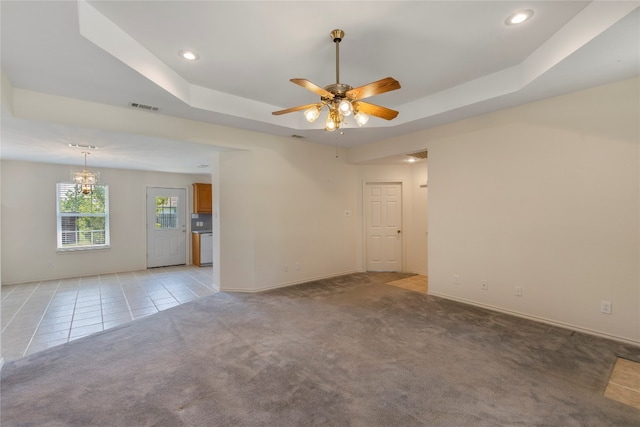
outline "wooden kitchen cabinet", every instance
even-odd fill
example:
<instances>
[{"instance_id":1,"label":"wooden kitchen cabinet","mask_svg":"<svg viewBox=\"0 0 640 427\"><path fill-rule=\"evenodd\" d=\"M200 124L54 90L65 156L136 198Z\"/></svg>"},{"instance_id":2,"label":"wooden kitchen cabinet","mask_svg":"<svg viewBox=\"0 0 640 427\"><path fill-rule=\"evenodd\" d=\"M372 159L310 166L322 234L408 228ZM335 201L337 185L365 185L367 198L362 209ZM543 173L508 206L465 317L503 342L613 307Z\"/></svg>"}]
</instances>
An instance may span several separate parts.
<instances>
[{"instance_id":1,"label":"wooden kitchen cabinet","mask_svg":"<svg viewBox=\"0 0 640 427\"><path fill-rule=\"evenodd\" d=\"M193 213L201 213L212 214L212 185L204 183L193 183Z\"/></svg>"},{"instance_id":2,"label":"wooden kitchen cabinet","mask_svg":"<svg viewBox=\"0 0 640 427\"><path fill-rule=\"evenodd\" d=\"M197 266L200 266L201 264L200 260L201 246L200 234L194 233L192 235L192 263Z\"/></svg>"}]
</instances>

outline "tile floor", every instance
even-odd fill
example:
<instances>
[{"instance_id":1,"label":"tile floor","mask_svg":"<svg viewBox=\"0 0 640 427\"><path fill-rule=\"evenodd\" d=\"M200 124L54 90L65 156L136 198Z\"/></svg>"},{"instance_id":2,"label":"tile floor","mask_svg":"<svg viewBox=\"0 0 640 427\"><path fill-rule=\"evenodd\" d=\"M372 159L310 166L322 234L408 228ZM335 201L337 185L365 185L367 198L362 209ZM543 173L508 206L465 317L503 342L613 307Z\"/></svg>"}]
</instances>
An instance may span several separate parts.
<instances>
[{"instance_id":1,"label":"tile floor","mask_svg":"<svg viewBox=\"0 0 640 427\"><path fill-rule=\"evenodd\" d=\"M395 286L411 290L422 293L427 294L428 290L428 280L427 276L421 275L417 275L386 283L389 285Z\"/></svg>"},{"instance_id":2,"label":"tile floor","mask_svg":"<svg viewBox=\"0 0 640 427\"><path fill-rule=\"evenodd\" d=\"M610 398L640 409L640 363L621 358L618 358L615 365L604 395Z\"/></svg>"},{"instance_id":3,"label":"tile floor","mask_svg":"<svg viewBox=\"0 0 640 427\"><path fill-rule=\"evenodd\" d=\"M1 290L2 354L5 362L13 360L96 332L101 331L216 292L212 285L212 268L188 266L176 266L129 272L3 286Z\"/></svg>"}]
</instances>

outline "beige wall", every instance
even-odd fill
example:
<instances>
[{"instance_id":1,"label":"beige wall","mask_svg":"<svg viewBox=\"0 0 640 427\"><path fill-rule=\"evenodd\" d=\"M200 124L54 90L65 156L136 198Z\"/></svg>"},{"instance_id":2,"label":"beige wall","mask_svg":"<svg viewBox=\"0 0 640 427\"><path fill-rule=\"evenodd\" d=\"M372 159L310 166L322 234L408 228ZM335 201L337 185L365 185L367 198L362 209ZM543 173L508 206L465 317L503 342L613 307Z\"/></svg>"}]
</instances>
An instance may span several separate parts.
<instances>
[{"instance_id":1,"label":"beige wall","mask_svg":"<svg viewBox=\"0 0 640 427\"><path fill-rule=\"evenodd\" d=\"M219 182L218 195L220 240L214 253L220 252L220 287L225 290L254 291L357 271L356 250L356 232L361 221L357 216L344 217L344 209L355 211L357 196L356 167L346 164L342 156L336 157L336 148L285 139L265 136L254 145L245 151L222 152L216 155L219 168L219 177L214 176L213 181Z\"/></svg>"},{"instance_id":2,"label":"beige wall","mask_svg":"<svg viewBox=\"0 0 640 427\"><path fill-rule=\"evenodd\" d=\"M7 284L142 269L146 269L146 188L150 186L187 189L187 195L192 193L191 183L210 180L209 176L136 171L100 168L101 180L109 185L110 203L111 248L103 250L56 252L56 212L55 183L69 180L69 171L78 165L60 165L2 160L2 231L2 283ZM53 267L48 266L49 259L53 262ZM191 210L189 197L188 213Z\"/></svg>"},{"instance_id":3,"label":"beige wall","mask_svg":"<svg viewBox=\"0 0 640 427\"><path fill-rule=\"evenodd\" d=\"M427 161L414 164L372 165L362 165L358 167L358 218L363 218L363 186L368 182L389 182L402 183L402 203L403 261L404 271L419 274L427 275L427 188L420 188L420 183L427 179ZM357 249L358 253L359 269L364 270L366 254L364 246L365 239L363 235L363 228L359 226Z\"/></svg>"},{"instance_id":4,"label":"beige wall","mask_svg":"<svg viewBox=\"0 0 640 427\"><path fill-rule=\"evenodd\" d=\"M4 360L2 356L2 345L1 334L0 337L0 370L4 364ZM0 200L2 200L2 162L0 162ZM2 220L1 222L2 215L2 211L0 208L0 232L1 234ZM2 248L2 242L0 237L0 258L1 260ZM2 263L0 260L0 278L2 273ZM2 319L2 315L1 304L0 307L0 319ZM0 297L2 293L0 285ZM1 320L0 322L0 327L2 327Z\"/></svg>"},{"instance_id":5,"label":"beige wall","mask_svg":"<svg viewBox=\"0 0 640 427\"><path fill-rule=\"evenodd\" d=\"M67 180L70 166L12 161L3 161L2 177L4 185L2 202L3 224L13 226L2 229L2 243L13 250L3 253L3 283L6 284L146 268L145 193L147 186L165 186L191 189L191 182L212 181L214 186L214 284L224 290L257 291L362 270L362 183L364 179L399 179L405 184L405 270L426 274L426 245L411 235L414 224L420 235L424 234L426 219L416 217L416 212L423 212L423 203L417 203L416 191L420 191L414 177L413 166L375 167L363 168L346 163L343 151L336 157L336 148L266 136L240 150L212 154L213 176L180 175L109 169L101 169L101 179L110 186L111 233L111 250L56 253L55 247L55 182ZM20 186L8 185L9 182L21 182ZM352 216L345 216L344 210L351 210ZM48 260L53 260L53 268L48 267Z\"/></svg>"},{"instance_id":6,"label":"beige wall","mask_svg":"<svg viewBox=\"0 0 640 427\"><path fill-rule=\"evenodd\" d=\"M410 272L426 275L428 275L428 174L427 160L411 165L411 181L412 201L410 208L410 216L408 219L411 226L411 232L408 236L407 249L407 259L406 270Z\"/></svg>"},{"instance_id":7,"label":"beige wall","mask_svg":"<svg viewBox=\"0 0 640 427\"><path fill-rule=\"evenodd\" d=\"M335 148L204 124L181 126L181 120L145 116L157 136L179 138L182 131L187 139L238 148L214 155L214 227L219 236L214 252L221 288L254 291L362 269L362 181L400 179L405 190L405 258L405 270L419 272L427 270L422 232L428 227L428 270L431 293L634 342L640 343L640 249L640 208L638 78L519 107L349 150L347 158L354 163L388 155L429 149L428 225L426 190L418 188L427 164L411 166L357 166L346 163L344 152L336 159ZM144 268L144 205L141 201L145 185L171 185L141 177L140 172L119 172L119 177L102 176L107 181L127 183L131 193L117 202L111 206L120 230L112 223L112 245L119 249L102 254L55 254L55 193L42 185L43 177L51 182L67 179L69 167L2 162L2 274L5 284L31 277L61 277L67 274L94 274L104 270ZM144 131L141 120L119 123L114 114L95 116L109 119L102 128ZM59 108L72 123L80 103L65 99L68 108ZM613 302L613 315L600 314L600 300ZM46 262L56 256L54 272L47 270ZM489 281L489 291L480 291L481 280ZM523 287L523 297L514 297L515 286ZM453 274L461 275L461 284L452 284ZM345 208L354 210L353 217L344 217ZM138 213L126 214L138 202ZM131 188L131 182L145 182L138 187ZM25 232L40 239L25 239Z\"/></svg>"},{"instance_id":8,"label":"beige wall","mask_svg":"<svg viewBox=\"0 0 640 427\"><path fill-rule=\"evenodd\" d=\"M429 152L429 285L431 294L462 300L640 344L640 261L639 108L640 100L639 79L632 79L471 119L377 144L351 151L350 158L365 160L391 146L407 152L426 146ZM613 314L600 314L601 300L613 302ZM489 291L479 289L482 280L489 282ZM523 297L514 296L517 285L523 289ZM460 275L461 284L453 284L453 274Z\"/></svg>"}]
</instances>

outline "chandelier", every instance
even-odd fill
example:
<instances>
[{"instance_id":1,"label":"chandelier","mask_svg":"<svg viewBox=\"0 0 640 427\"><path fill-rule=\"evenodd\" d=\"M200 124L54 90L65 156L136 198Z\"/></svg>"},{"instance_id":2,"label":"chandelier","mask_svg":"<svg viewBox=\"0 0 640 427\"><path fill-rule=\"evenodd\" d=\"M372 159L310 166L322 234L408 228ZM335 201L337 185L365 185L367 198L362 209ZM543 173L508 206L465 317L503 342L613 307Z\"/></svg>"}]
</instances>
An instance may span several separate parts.
<instances>
[{"instance_id":1,"label":"chandelier","mask_svg":"<svg viewBox=\"0 0 640 427\"><path fill-rule=\"evenodd\" d=\"M87 170L87 155L91 153L87 152L82 152L84 155L84 169L81 171L71 171L71 180L76 186L77 191L83 194L88 194L92 193L94 186L98 184L99 178L99 172L95 172Z\"/></svg>"}]
</instances>

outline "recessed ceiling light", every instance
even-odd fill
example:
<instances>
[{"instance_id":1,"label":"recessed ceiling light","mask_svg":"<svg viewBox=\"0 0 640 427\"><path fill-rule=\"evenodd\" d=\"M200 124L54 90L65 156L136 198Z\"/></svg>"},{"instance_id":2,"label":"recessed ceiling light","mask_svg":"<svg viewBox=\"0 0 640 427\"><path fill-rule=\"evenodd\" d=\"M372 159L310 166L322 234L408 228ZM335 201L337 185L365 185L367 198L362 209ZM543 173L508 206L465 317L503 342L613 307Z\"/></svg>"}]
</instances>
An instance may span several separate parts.
<instances>
[{"instance_id":1,"label":"recessed ceiling light","mask_svg":"<svg viewBox=\"0 0 640 427\"><path fill-rule=\"evenodd\" d=\"M194 61L198 59L199 59L199 55L194 52L190 50L183 50L179 52L179 54L182 58L190 61Z\"/></svg>"},{"instance_id":2,"label":"recessed ceiling light","mask_svg":"<svg viewBox=\"0 0 640 427\"><path fill-rule=\"evenodd\" d=\"M534 13L532 9L526 9L528 10L523 10L515 12L508 17L505 22L506 25L517 25L525 22L531 19Z\"/></svg>"}]
</instances>

